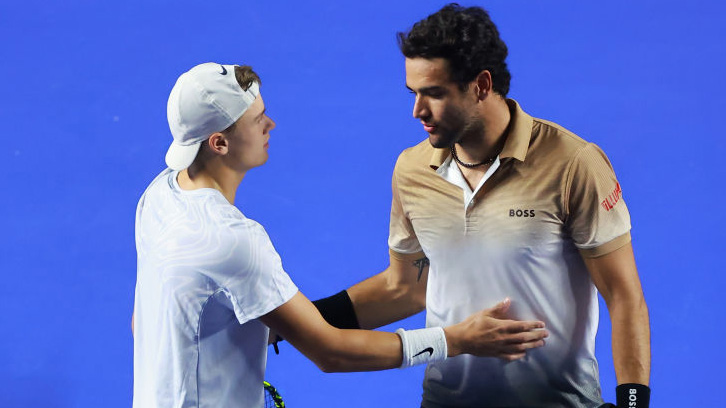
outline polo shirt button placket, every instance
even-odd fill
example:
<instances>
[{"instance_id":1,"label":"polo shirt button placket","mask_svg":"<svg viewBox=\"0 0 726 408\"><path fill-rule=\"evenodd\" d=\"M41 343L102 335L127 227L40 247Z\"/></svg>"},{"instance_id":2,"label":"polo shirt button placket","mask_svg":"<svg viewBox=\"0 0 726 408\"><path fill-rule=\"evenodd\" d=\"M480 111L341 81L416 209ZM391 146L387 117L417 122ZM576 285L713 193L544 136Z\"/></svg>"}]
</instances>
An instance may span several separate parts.
<instances>
[{"instance_id":1,"label":"polo shirt button placket","mask_svg":"<svg viewBox=\"0 0 726 408\"><path fill-rule=\"evenodd\" d=\"M466 234L472 230L473 222L471 215L476 201L473 197L466 206L465 213L465 228L464 230Z\"/></svg>"}]
</instances>

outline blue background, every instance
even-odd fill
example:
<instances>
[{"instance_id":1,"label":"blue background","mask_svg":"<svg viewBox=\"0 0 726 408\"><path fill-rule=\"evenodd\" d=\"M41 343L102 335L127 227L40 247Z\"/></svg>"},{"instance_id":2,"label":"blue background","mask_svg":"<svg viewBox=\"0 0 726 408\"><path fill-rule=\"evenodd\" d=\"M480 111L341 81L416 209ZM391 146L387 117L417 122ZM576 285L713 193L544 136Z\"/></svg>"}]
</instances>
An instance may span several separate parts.
<instances>
[{"instance_id":1,"label":"blue background","mask_svg":"<svg viewBox=\"0 0 726 408\"><path fill-rule=\"evenodd\" d=\"M130 327L135 279L134 214L136 203L148 182L164 167L163 157L171 139L165 116L166 97L177 76L194 65L208 61L251 64L263 79L262 89L270 116L276 121L267 165L249 172L238 193L237 204L245 214L265 225L291 276L309 298L323 297L377 273L387 265L387 228L390 200L390 176L399 151L427 137L411 115L412 99L404 87L403 59L396 46L395 34L444 5L438 1L365 1L354 3L327 1L18 1L0 1L0 101L2 201L0 352L0 407L130 407L132 394L132 340ZM723 3L715 1L559 1L507 1L474 2L489 9L510 49L509 65L513 75L511 94L532 115L555 121L605 149L618 174L633 220L633 243L652 318L653 407L718 406L722 399L724 318L723 274L724 186L722 119L726 53ZM374 373L324 374L286 343L280 356L270 355L267 375L293 408L335 405L344 400L346 406L418 406L422 368ZM603 306L597 348L605 398L615 398L607 311ZM404 327L422 326L423 314L403 322Z\"/></svg>"}]
</instances>

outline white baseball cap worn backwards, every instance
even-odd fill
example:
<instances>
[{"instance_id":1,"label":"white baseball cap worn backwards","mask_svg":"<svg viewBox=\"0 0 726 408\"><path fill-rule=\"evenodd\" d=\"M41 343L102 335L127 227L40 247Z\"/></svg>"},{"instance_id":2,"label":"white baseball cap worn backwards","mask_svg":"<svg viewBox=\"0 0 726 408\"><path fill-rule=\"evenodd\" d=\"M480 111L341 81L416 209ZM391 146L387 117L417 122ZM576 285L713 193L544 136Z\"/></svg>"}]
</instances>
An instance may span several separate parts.
<instances>
[{"instance_id":1,"label":"white baseball cap worn backwards","mask_svg":"<svg viewBox=\"0 0 726 408\"><path fill-rule=\"evenodd\" d=\"M234 65L225 65L214 63L205 63L196 66L181 75L171 91L167 106L167 116L170 129L174 139L165 157L168 167L174 170L183 170L192 164L202 144L211 134L225 130L239 119L259 95L259 85L256 81L246 90L242 89L235 78Z\"/></svg>"}]
</instances>

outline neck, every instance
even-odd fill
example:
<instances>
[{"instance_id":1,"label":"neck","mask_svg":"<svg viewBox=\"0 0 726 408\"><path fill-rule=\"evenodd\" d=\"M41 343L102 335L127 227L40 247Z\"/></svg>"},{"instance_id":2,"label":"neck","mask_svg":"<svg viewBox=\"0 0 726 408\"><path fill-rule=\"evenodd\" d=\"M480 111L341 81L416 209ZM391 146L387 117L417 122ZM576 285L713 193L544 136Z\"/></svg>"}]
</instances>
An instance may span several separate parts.
<instances>
[{"instance_id":1,"label":"neck","mask_svg":"<svg viewBox=\"0 0 726 408\"><path fill-rule=\"evenodd\" d=\"M178 177L178 182L181 188L185 190L193 190L201 188L212 188L221 192L230 204L234 204L237 189L246 173L238 173L227 167L222 166L212 161L201 166L195 163L187 169L180 171Z\"/></svg>"},{"instance_id":2,"label":"neck","mask_svg":"<svg viewBox=\"0 0 726 408\"><path fill-rule=\"evenodd\" d=\"M480 112L480 121L478 126L469 130L457 143L457 152L460 159L465 162L472 163L477 163L493 159L502 150L506 137L507 129L511 119L510 111L505 99L497 95L491 95L485 103L483 103Z\"/></svg>"}]
</instances>

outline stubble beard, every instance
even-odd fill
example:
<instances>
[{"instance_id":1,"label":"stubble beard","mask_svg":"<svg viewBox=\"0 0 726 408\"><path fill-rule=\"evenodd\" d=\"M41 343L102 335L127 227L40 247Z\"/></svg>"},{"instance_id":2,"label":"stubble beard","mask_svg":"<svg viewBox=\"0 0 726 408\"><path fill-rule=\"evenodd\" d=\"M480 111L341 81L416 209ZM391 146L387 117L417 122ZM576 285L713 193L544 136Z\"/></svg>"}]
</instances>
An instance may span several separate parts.
<instances>
[{"instance_id":1,"label":"stubble beard","mask_svg":"<svg viewBox=\"0 0 726 408\"><path fill-rule=\"evenodd\" d=\"M455 129L436 129L440 131L439 135L429 134L429 143L435 148L451 148L456 143L461 143L471 139L475 139L481 137L484 133L484 125L481 120L477 120L477 118L469 118L466 120L461 120L463 124Z\"/></svg>"},{"instance_id":2,"label":"stubble beard","mask_svg":"<svg viewBox=\"0 0 726 408\"><path fill-rule=\"evenodd\" d=\"M429 134L429 141L433 148L450 148L458 139L458 132L450 131L447 131L437 134Z\"/></svg>"},{"instance_id":3,"label":"stubble beard","mask_svg":"<svg viewBox=\"0 0 726 408\"><path fill-rule=\"evenodd\" d=\"M461 144L462 143L466 143L467 141L478 140L483 137L485 132L485 128L483 122L474 118L471 118L460 131L460 136L456 142Z\"/></svg>"}]
</instances>

